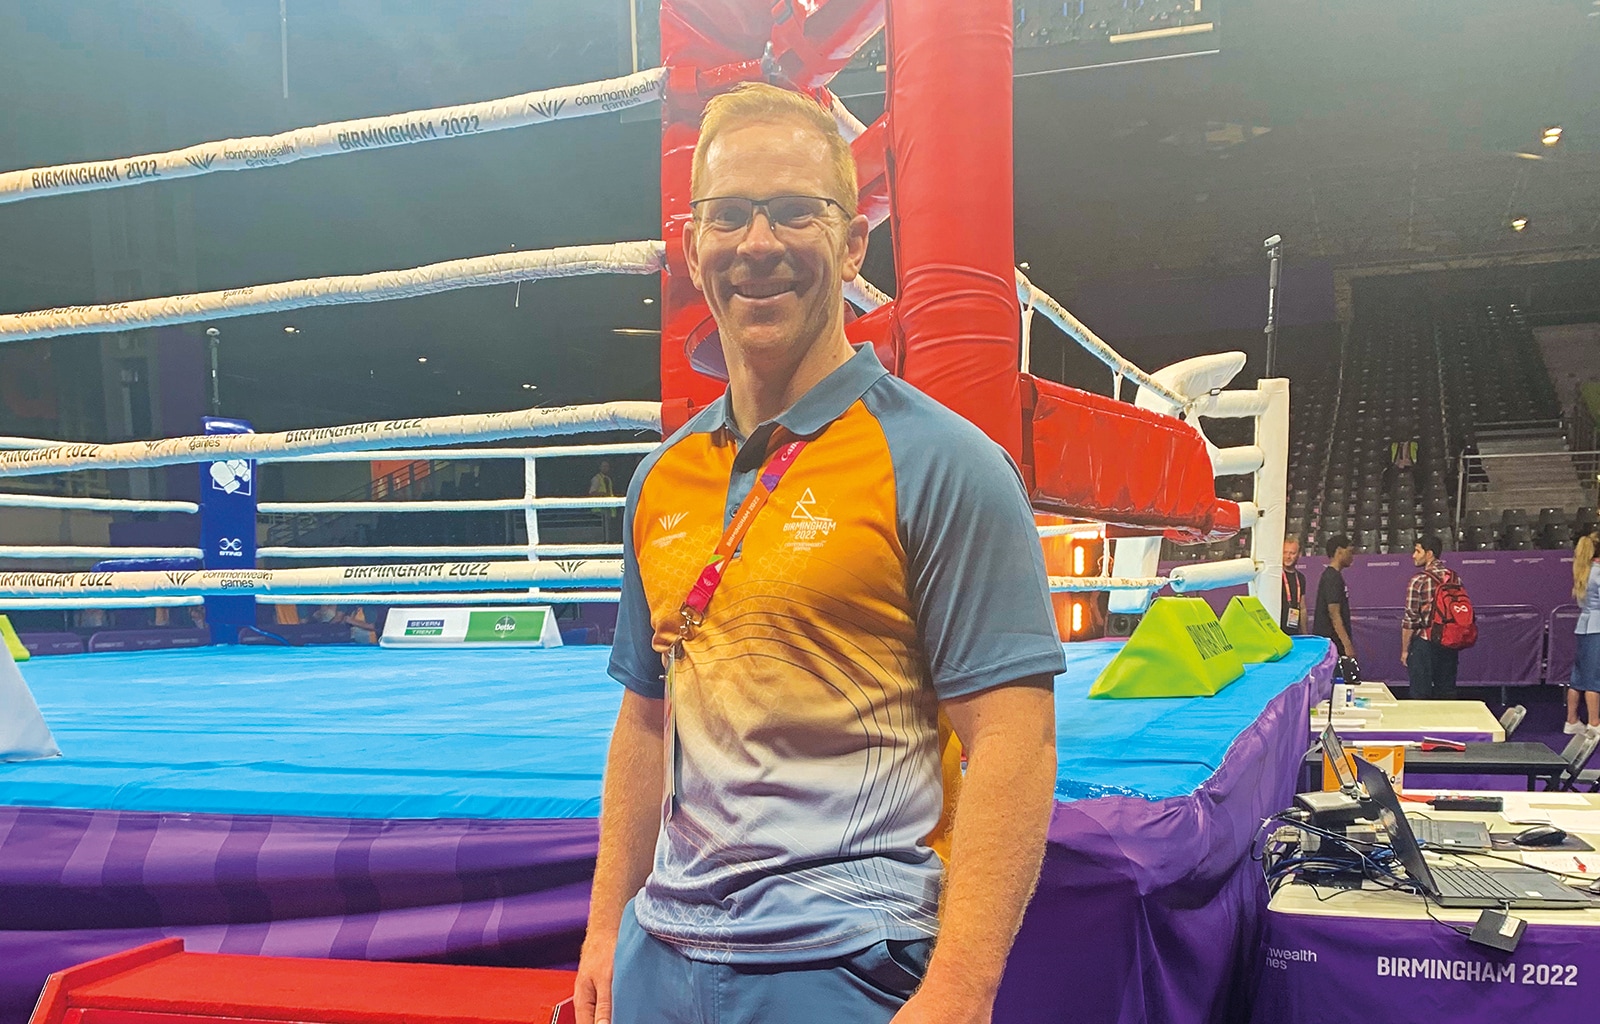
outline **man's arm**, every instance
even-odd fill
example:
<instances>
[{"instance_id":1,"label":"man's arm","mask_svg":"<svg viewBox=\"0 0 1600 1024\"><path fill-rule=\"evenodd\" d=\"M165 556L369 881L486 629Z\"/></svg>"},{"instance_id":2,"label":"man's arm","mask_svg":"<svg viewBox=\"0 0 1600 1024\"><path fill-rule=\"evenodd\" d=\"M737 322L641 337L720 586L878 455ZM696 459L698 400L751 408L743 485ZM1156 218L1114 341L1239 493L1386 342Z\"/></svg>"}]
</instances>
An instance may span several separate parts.
<instances>
[{"instance_id":1,"label":"man's arm","mask_svg":"<svg viewBox=\"0 0 1600 1024\"><path fill-rule=\"evenodd\" d=\"M1414 635L1414 631L1408 627L1402 626L1401 631L1400 656L1400 660L1403 666L1408 666L1408 659L1409 649Z\"/></svg>"},{"instance_id":2,"label":"man's arm","mask_svg":"<svg viewBox=\"0 0 1600 1024\"><path fill-rule=\"evenodd\" d=\"M608 1024L611 1017L611 997L614 951L623 910L628 900L641 889L650 871L660 822L664 769L664 702L626 690L610 745L601 806L599 847L593 883L589 918L576 984L576 1007L578 1024Z\"/></svg>"},{"instance_id":3,"label":"man's arm","mask_svg":"<svg viewBox=\"0 0 1600 1024\"><path fill-rule=\"evenodd\" d=\"M1356 656L1355 649L1349 634L1345 627L1342 612L1342 604L1330 601L1328 608L1333 629L1341 644L1341 649L1352 657Z\"/></svg>"},{"instance_id":4,"label":"man's arm","mask_svg":"<svg viewBox=\"0 0 1600 1024\"><path fill-rule=\"evenodd\" d=\"M1054 801L1056 767L1054 700L1048 676L1037 676L975 694L946 700L942 705L966 751L968 763L954 819L951 855L943 891L940 935L921 988L894 1018L894 1024L929 1022L988 1022L1009 951L1037 882Z\"/></svg>"}]
</instances>

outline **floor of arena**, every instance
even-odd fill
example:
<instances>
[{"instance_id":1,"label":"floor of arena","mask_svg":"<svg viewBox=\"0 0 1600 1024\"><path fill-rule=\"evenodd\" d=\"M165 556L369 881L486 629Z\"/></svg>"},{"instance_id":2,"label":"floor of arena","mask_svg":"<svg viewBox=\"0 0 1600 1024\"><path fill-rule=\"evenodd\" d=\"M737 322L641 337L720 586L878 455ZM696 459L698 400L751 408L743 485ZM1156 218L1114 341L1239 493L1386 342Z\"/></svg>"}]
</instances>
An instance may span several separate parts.
<instances>
[{"instance_id":1,"label":"floor of arena","mask_svg":"<svg viewBox=\"0 0 1600 1024\"><path fill-rule=\"evenodd\" d=\"M606 674L609 647L572 647L554 650L396 650L362 647L214 648L37 659L24 667L25 676L64 753L62 759L0 766L0 804L141 811L372 818L542 819L597 816L605 750L622 691ZM1303 641L1281 662L1249 666L1244 677L1213 698L1089 701L1088 688L1122 643L1100 641L1066 645L1068 671L1057 680L1058 800L1122 794L1156 800L1190 793L1215 772L1233 741L1283 689L1306 676L1323 655L1321 644Z\"/></svg>"}]
</instances>

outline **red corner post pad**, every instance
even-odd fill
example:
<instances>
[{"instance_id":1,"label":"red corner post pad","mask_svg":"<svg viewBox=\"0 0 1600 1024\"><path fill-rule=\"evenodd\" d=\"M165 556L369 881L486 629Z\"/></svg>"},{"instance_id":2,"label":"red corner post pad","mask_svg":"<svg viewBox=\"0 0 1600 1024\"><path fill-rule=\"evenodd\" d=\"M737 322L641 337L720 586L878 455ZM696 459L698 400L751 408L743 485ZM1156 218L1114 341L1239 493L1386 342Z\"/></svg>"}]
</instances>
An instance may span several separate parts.
<instances>
[{"instance_id":1,"label":"red corner post pad","mask_svg":"<svg viewBox=\"0 0 1600 1024\"><path fill-rule=\"evenodd\" d=\"M167 939L99 959L50 975L29 1024L166 1024L271 1021L315 1022L319 1024L373 1024L403 1020L425 1024L575 1024L572 996L575 974L563 971L195 953L184 952L182 939Z\"/></svg>"}]
</instances>

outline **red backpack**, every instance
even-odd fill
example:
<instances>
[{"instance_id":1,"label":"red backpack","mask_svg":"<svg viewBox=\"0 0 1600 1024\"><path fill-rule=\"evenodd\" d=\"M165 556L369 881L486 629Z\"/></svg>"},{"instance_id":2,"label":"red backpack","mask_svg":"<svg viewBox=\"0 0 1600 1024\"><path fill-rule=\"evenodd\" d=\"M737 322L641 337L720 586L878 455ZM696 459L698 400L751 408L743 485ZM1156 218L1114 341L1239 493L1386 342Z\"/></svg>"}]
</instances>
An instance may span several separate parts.
<instances>
[{"instance_id":1,"label":"red backpack","mask_svg":"<svg viewBox=\"0 0 1600 1024\"><path fill-rule=\"evenodd\" d=\"M1468 649L1475 644L1478 636L1473 605L1458 575L1441 576L1431 573L1437 582L1431 623L1439 630L1438 642L1445 648L1456 650Z\"/></svg>"}]
</instances>

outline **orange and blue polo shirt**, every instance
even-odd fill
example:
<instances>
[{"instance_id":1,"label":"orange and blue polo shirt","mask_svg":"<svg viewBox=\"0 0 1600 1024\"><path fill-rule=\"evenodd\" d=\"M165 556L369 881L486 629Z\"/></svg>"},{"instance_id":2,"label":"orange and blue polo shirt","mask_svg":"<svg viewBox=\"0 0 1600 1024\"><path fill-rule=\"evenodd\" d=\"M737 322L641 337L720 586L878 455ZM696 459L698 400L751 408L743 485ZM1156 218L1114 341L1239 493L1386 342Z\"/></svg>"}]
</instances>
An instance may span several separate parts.
<instances>
[{"instance_id":1,"label":"orange and blue polo shirt","mask_svg":"<svg viewBox=\"0 0 1600 1024\"><path fill-rule=\"evenodd\" d=\"M696 959L744 963L812 961L850 954L886 939L911 940L935 935L943 863L928 843L942 816L939 701L1064 670L1037 532L1020 476L1004 451L970 423L887 372L867 345L778 417L740 438L725 394L644 460L628 488L622 596L610 674L648 699L664 697L662 656L678 633L678 609L765 462L776 426L810 440L749 530L677 668L673 697L677 732L676 807L658 836L652 872L633 905L640 927Z\"/></svg>"}]
</instances>

